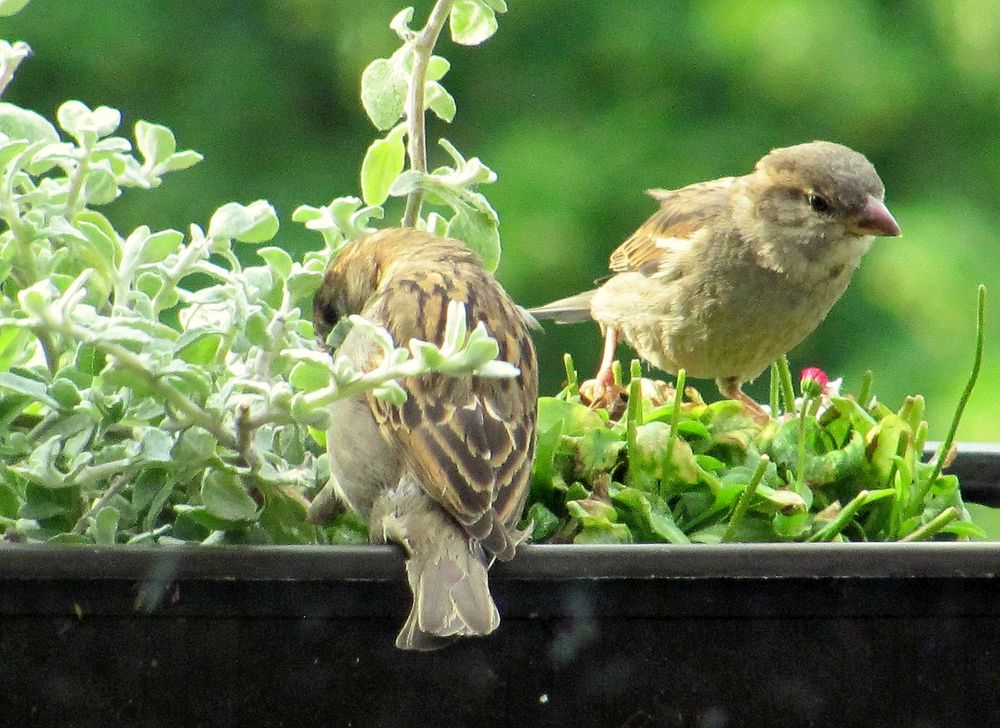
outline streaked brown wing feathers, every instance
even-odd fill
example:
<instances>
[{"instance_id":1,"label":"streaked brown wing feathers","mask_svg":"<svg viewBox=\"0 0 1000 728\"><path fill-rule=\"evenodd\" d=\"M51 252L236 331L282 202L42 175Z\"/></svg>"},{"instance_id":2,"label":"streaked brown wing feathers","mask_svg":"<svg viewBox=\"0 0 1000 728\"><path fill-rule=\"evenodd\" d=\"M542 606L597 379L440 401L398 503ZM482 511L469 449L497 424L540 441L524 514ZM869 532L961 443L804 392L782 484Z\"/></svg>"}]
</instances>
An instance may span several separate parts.
<instances>
[{"instance_id":1,"label":"streaked brown wing feathers","mask_svg":"<svg viewBox=\"0 0 1000 728\"><path fill-rule=\"evenodd\" d=\"M384 435L399 445L408 466L427 492L456 518L473 537L482 539L484 548L504 559L513 555L513 521L518 517L526 495L533 445L533 427L537 381L533 344L515 308L491 279L474 280L485 273L473 268L443 274L439 271L413 274L406 285L390 285L370 316L384 323L399 345L413 337L442 342L448 297L466 302L469 329L483 319L500 346L500 357L520 368L521 374L513 380L488 379L483 377L430 375L401 381L409 396L406 402L396 407L369 396L369 403Z\"/></svg>"},{"instance_id":2,"label":"streaked brown wing feathers","mask_svg":"<svg viewBox=\"0 0 1000 728\"><path fill-rule=\"evenodd\" d=\"M681 241L691 239L703 226L708 219L725 211L730 189L734 178L724 178L695 184L674 191L660 190L649 190L650 194L660 202L661 207L611 254L609 265L610 270L617 272L635 271L652 276L668 267L682 245L664 245L663 241L674 239Z\"/></svg>"}]
</instances>

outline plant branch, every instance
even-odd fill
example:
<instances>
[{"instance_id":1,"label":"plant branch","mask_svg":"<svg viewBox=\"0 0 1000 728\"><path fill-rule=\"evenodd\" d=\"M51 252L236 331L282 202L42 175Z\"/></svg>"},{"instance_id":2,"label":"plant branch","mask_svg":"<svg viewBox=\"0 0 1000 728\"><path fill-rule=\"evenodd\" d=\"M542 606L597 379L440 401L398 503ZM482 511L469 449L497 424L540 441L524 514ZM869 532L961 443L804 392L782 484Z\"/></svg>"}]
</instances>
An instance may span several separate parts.
<instances>
[{"instance_id":1,"label":"plant branch","mask_svg":"<svg viewBox=\"0 0 1000 728\"><path fill-rule=\"evenodd\" d=\"M108 487L86 512L80 517L72 529L72 533L79 535L84 533L88 525L89 520L94 517L117 495L129 485L132 473L131 470L127 470L119 475Z\"/></svg>"},{"instance_id":2,"label":"plant branch","mask_svg":"<svg viewBox=\"0 0 1000 728\"><path fill-rule=\"evenodd\" d=\"M224 446L234 450L239 450L238 437L222 423L220 419L206 411L180 391L149 370L138 356L126 348L116 343L106 341L95 335L87 329L67 321L61 322L49 319L44 322L47 327L69 337L95 346L141 377L168 403L181 413L185 415L190 423L199 426L212 434Z\"/></svg>"},{"instance_id":3,"label":"plant branch","mask_svg":"<svg viewBox=\"0 0 1000 728\"><path fill-rule=\"evenodd\" d=\"M960 515L958 511L954 506L950 506L943 511L930 521L899 540L902 542L910 542L928 539L932 537L952 521L957 519Z\"/></svg>"},{"instance_id":4,"label":"plant branch","mask_svg":"<svg viewBox=\"0 0 1000 728\"><path fill-rule=\"evenodd\" d=\"M861 490L837 515L834 519L807 538L806 542L830 541L843 530L861 507L867 504L869 491Z\"/></svg>"},{"instance_id":5,"label":"plant branch","mask_svg":"<svg viewBox=\"0 0 1000 728\"><path fill-rule=\"evenodd\" d=\"M776 362L779 369L781 387L785 403L785 412L794 415L796 411L794 389L792 378L787 356L784 355ZM772 413L772 417L777 417L776 413Z\"/></svg>"},{"instance_id":6,"label":"plant branch","mask_svg":"<svg viewBox=\"0 0 1000 728\"><path fill-rule=\"evenodd\" d=\"M65 215L67 219L71 219L76 212L79 204L80 198L89 168L90 164L90 150L84 147L83 153L77 167L74 171L70 178L70 184L67 193L65 208Z\"/></svg>"},{"instance_id":7,"label":"plant branch","mask_svg":"<svg viewBox=\"0 0 1000 728\"><path fill-rule=\"evenodd\" d=\"M424 27L413 39L413 67L409 85L406 106L408 149L411 169L421 173L427 173L425 111L425 94L427 67L435 45L451 10L455 0L437 0ZM424 194L422 189L417 188L408 194L402 227L416 227L418 221Z\"/></svg>"},{"instance_id":8,"label":"plant branch","mask_svg":"<svg viewBox=\"0 0 1000 728\"><path fill-rule=\"evenodd\" d=\"M976 348L972 370L961 397L947 435L942 444L934 465L934 469L927 482L928 484L921 496L925 496L927 491L937 479L942 470L944 462L954 442L959 424L965 409L978 378L983 357L985 304L986 286L981 284L978 287L977 310L977 329Z\"/></svg>"},{"instance_id":9,"label":"plant branch","mask_svg":"<svg viewBox=\"0 0 1000 728\"><path fill-rule=\"evenodd\" d=\"M728 525L721 539L723 543L730 542L735 538L737 530L756 492L770 461L769 457L765 454L761 458L749 484L745 488L736 505Z\"/></svg>"}]
</instances>

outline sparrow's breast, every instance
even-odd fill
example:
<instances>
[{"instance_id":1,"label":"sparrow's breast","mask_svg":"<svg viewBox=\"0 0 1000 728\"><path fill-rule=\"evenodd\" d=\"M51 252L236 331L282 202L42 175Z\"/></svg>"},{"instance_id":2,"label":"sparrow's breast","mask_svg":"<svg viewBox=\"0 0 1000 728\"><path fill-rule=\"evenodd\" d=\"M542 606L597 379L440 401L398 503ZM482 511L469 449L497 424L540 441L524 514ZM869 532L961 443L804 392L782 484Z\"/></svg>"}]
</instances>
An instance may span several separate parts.
<instances>
[{"instance_id":1,"label":"sparrow's breast","mask_svg":"<svg viewBox=\"0 0 1000 728\"><path fill-rule=\"evenodd\" d=\"M594 317L603 324L616 327L641 357L659 369L673 373L682 367L691 377L711 379L737 377L743 381L753 379L775 360L798 344L817 327L846 288L852 271L845 267L810 288L793 283L780 273L756 266L729 267L725 275L702 274L665 282L634 273L616 276L619 280L601 289L594 297Z\"/></svg>"}]
</instances>

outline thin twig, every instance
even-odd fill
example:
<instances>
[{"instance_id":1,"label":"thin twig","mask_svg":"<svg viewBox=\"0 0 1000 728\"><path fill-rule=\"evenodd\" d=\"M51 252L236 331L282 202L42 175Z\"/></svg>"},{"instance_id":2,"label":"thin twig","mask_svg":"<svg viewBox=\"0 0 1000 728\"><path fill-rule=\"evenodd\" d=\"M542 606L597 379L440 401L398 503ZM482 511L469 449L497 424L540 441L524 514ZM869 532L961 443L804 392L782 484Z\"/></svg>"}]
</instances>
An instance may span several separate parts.
<instances>
[{"instance_id":1,"label":"thin twig","mask_svg":"<svg viewBox=\"0 0 1000 728\"><path fill-rule=\"evenodd\" d=\"M432 10L425 26L413 39L413 65L406 105L408 148L411 169L421 173L427 173L425 113L425 91L427 67L435 45L451 10L455 0L438 0ZM416 188L408 194L402 227L416 227L418 221L424 194L422 189Z\"/></svg>"},{"instance_id":2,"label":"thin twig","mask_svg":"<svg viewBox=\"0 0 1000 728\"><path fill-rule=\"evenodd\" d=\"M73 528L72 533L79 535L85 531L88 525L89 520L94 517L117 495L128 485L132 474L131 470L127 470L119 475L108 487L94 503L78 520Z\"/></svg>"},{"instance_id":3,"label":"thin twig","mask_svg":"<svg viewBox=\"0 0 1000 728\"><path fill-rule=\"evenodd\" d=\"M735 507L729 523L721 539L722 542L731 542L735 537L739 525L742 521L748 508L765 473L770 460L767 455L762 455L756 470L749 483L741 495Z\"/></svg>"},{"instance_id":4,"label":"thin twig","mask_svg":"<svg viewBox=\"0 0 1000 728\"><path fill-rule=\"evenodd\" d=\"M781 376L780 380L782 391L785 402L785 412L794 415L796 412L794 388L790 369L787 356L783 356L776 362ZM772 417L777 417L776 413L772 413Z\"/></svg>"},{"instance_id":5,"label":"thin twig","mask_svg":"<svg viewBox=\"0 0 1000 728\"><path fill-rule=\"evenodd\" d=\"M947 435L942 444L935 462L934 470L927 482L927 487L922 495L926 495L926 492L939 476L943 467L944 461L954 442L962 416L978 378L983 357L985 304L986 286L981 283L978 287L977 314L977 332L976 347L972 371L964 389Z\"/></svg>"},{"instance_id":6,"label":"thin twig","mask_svg":"<svg viewBox=\"0 0 1000 728\"><path fill-rule=\"evenodd\" d=\"M954 506L950 506L940 513L933 519L899 540L902 542L909 542L929 539L951 522L959 517L959 512Z\"/></svg>"}]
</instances>

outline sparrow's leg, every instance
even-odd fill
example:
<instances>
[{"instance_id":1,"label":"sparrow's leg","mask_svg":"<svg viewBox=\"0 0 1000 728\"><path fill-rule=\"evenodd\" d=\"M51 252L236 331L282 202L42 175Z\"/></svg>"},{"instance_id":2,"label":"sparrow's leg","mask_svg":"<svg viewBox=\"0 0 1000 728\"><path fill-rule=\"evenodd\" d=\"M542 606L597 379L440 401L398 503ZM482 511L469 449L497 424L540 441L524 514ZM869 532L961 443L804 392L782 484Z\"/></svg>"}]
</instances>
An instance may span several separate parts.
<instances>
[{"instance_id":1,"label":"sparrow's leg","mask_svg":"<svg viewBox=\"0 0 1000 728\"><path fill-rule=\"evenodd\" d=\"M617 329L609 326L605 329L604 349L601 364L595 378L583 382L580 386L581 397L592 408L601 407L612 410L624 391L621 387L616 387L614 383L613 368L619 335Z\"/></svg>"},{"instance_id":2,"label":"sparrow's leg","mask_svg":"<svg viewBox=\"0 0 1000 728\"><path fill-rule=\"evenodd\" d=\"M607 387L613 386L614 381L612 368L615 358L618 339L618 332L616 328L612 327L608 327L605 332L605 338L603 355L600 367L595 377L595 380Z\"/></svg>"},{"instance_id":3,"label":"sparrow's leg","mask_svg":"<svg viewBox=\"0 0 1000 728\"><path fill-rule=\"evenodd\" d=\"M721 394L726 398L739 401L743 403L748 415L758 423L765 426L770 420L770 416L766 410L758 403L742 391L742 381L735 377L729 377L722 379L717 379L716 384Z\"/></svg>"}]
</instances>

